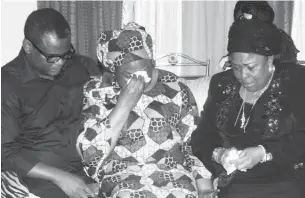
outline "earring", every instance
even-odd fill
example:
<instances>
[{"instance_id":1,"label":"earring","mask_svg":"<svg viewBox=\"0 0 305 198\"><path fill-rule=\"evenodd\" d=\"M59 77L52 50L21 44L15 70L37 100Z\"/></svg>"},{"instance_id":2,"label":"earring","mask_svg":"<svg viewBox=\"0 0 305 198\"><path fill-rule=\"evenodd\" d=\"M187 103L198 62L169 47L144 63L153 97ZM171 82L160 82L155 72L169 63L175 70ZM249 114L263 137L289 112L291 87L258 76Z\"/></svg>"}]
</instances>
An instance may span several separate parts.
<instances>
[{"instance_id":1,"label":"earring","mask_svg":"<svg viewBox=\"0 0 305 198\"><path fill-rule=\"evenodd\" d=\"M274 71L275 69L274 65L272 64L273 65L269 66L268 70L270 73Z\"/></svg>"}]
</instances>

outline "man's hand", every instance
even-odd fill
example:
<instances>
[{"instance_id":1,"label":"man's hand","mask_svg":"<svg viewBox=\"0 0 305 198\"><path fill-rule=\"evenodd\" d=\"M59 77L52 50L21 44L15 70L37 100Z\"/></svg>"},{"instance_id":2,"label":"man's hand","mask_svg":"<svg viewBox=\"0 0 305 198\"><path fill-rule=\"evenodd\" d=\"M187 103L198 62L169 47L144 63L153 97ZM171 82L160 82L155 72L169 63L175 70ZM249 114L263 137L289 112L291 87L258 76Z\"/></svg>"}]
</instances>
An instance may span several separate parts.
<instances>
[{"instance_id":1,"label":"man's hand","mask_svg":"<svg viewBox=\"0 0 305 198\"><path fill-rule=\"evenodd\" d=\"M233 162L231 163L235 163L237 169L242 171L244 170L251 169L260 162L263 158L265 153L264 152L263 148L262 148L258 146L256 147L250 147L245 149L239 154L239 158Z\"/></svg>"},{"instance_id":2,"label":"man's hand","mask_svg":"<svg viewBox=\"0 0 305 198\"><path fill-rule=\"evenodd\" d=\"M98 195L100 190L100 185L97 183L90 183L92 184L87 184L88 188L96 195Z\"/></svg>"},{"instance_id":3,"label":"man's hand","mask_svg":"<svg viewBox=\"0 0 305 198\"><path fill-rule=\"evenodd\" d=\"M199 190L198 194L199 198L218 198L218 194L217 196L218 191L214 190L213 191L207 192L200 192Z\"/></svg>"},{"instance_id":4,"label":"man's hand","mask_svg":"<svg viewBox=\"0 0 305 198\"><path fill-rule=\"evenodd\" d=\"M196 181L198 192L199 198L217 198L217 193L219 192L217 188L214 188L214 185L211 179L207 179L201 178L202 179L197 179Z\"/></svg>"},{"instance_id":5,"label":"man's hand","mask_svg":"<svg viewBox=\"0 0 305 198\"><path fill-rule=\"evenodd\" d=\"M67 195L70 197L77 198L81 198L96 197L95 193L93 192L92 191L83 180L79 177L70 173L62 171L62 173L58 175L57 179L54 182L58 187L62 189L65 193Z\"/></svg>"},{"instance_id":6,"label":"man's hand","mask_svg":"<svg viewBox=\"0 0 305 198\"><path fill-rule=\"evenodd\" d=\"M54 183L60 188L70 197L77 198L81 198L96 197L94 193L90 190L86 184L81 178L77 176L62 170L45 164L41 162L38 162L27 174L28 177L41 179L50 181Z\"/></svg>"}]
</instances>

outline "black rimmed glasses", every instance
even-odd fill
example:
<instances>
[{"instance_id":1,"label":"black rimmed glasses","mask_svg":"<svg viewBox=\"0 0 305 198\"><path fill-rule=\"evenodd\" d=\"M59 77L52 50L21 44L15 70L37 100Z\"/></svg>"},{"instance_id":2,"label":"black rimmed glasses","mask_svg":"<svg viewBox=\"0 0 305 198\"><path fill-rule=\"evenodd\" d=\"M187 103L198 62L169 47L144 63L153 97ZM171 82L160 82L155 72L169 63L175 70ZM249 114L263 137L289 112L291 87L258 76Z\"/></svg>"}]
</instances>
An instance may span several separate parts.
<instances>
[{"instance_id":1,"label":"black rimmed glasses","mask_svg":"<svg viewBox=\"0 0 305 198\"><path fill-rule=\"evenodd\" d=\"M42 51L39 47L29 40L36 49L38 51L45 57L47 62L50 63L54 63L60 60L60 59L67 60L71 59L74 54L75 54L75 50L72 44L71 43L70 49L66 52L62 54L48 54Z\"/></svg>"}]
</instances>

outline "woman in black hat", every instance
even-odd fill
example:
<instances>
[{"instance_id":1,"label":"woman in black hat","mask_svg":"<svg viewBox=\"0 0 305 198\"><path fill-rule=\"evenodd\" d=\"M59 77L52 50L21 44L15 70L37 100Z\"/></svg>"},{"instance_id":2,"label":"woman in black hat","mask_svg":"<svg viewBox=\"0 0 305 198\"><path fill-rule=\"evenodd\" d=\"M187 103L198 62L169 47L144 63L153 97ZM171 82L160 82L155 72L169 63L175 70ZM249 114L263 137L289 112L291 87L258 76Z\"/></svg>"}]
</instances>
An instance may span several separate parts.
<instances>
[{"instance_id":1,"label":"woman in black hat","mask_svg":"<svg viewBox=\"0 0 305 198\"><path fill-rule=\"evenodd\" d=\"M294 170L293 166L300 158L305 149L305 91L302 87L305 83L305 69L290 61L282 61L288 58L284 54L293 54L294 52L291 48L285 53L281 46L282 32L274 25L250 15L235 20L230 29L228 47L229 59L232 69L215 75L211 79L208 98L202 114L202 121L192 135L192 147L194 155L199 158L215 177L219 177L219 184L226 187L223 196L231 198L266 198L281 198L292 197L297 198L302 197L300 190L292 176ZM279 55L280 61L274 62L274 55Z\"/></svg>"}]
</instances>

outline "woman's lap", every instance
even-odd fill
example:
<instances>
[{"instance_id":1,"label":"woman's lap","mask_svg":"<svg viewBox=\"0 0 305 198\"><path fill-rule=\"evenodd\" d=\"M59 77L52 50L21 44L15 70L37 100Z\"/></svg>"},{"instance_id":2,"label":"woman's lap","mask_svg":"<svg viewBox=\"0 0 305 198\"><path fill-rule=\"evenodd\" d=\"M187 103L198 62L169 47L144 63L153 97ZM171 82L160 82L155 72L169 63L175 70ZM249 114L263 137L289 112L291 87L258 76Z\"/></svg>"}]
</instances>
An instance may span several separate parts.
<instances>
[{"instance_id":1,"label":"woman's lap","mask_svg":"<svg viewBox=\"0 0 305 198\"><path fill-rule=\"evenodd\" d=\"M280 182L268 184L233 184L229 186L227 190L223 196L223 198L267 198L265 197L272 198L301 198L305 197L302 195L300 186L294 181L283 181L285 182Z\"/></svg>"},{"instance_id":2,"label":"woman's lap","mask_svg":"<svg viewBox=\"0 0 305 198\"><path fill-rule=\"evenodd\" d=\"M137 175L127 172L119 174L116 174L116 177L113 176L109 177L105 177L102 183L101 189L107 197L122 197L126 198L133 197L166 198L166 197L179 198L183 198L187 197L192 198L197 196L196 186L194 178L191 178L190 175L183 174L183 172L177 171L172 172L168 171L155 170L150 174L146 176Z\"/></svg>"}]
</instances>

